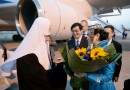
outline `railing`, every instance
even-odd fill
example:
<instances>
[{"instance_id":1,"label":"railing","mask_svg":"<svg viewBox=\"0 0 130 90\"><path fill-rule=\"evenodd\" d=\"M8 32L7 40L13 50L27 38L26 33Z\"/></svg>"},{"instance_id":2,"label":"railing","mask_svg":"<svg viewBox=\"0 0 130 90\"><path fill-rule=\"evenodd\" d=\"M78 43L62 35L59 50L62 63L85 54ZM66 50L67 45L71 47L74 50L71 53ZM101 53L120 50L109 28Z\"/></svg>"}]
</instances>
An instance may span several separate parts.
<instances>
[{"instance_id":1,"label":"railing","mask_svg":"<svg viewBox=\"0 0 130 90\"><path fill-rule=\"evenodd\" d=\"M103 27L107 25L113 25L109 23L107 23L101 19L97 16L94 16L90 19L95 20L96 20L101 23ZM118 30L114 25L115 30L121 33L123 33L119 30Z\"/></svg>"}]
</instances>

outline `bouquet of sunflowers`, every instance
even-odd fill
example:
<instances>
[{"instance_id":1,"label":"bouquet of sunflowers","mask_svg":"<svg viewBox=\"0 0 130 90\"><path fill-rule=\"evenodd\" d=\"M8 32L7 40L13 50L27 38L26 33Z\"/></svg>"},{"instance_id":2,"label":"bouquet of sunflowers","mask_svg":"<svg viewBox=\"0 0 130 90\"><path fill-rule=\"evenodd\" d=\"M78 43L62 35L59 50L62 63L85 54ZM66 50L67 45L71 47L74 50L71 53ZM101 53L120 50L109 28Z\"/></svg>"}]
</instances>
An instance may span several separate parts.
<instances>
[{"instance_id":1,"label":"bouquet of sunflowers","mask_svg":"<svg viewBox=\"0 0 130 90\"><path fill-rule=\"evenodd\" d=\"M115 48L113 44L111 42L111 44L104 48L100 47L101 46L96 46L92 49L82 48L77 50L71 49L69 51L68 46L63 47L58 50L61 52L62 57L63 57L66 64L65 63L64 69L67 74L71 77L70 83L72 87L80 87L80 86L85 79L86 78L78 78L73 75L73 72L84 72L82 73L89 72L95 72L101 69L110 63L114 61L115 62L121 57L121 53L117 53Z\"/></svg>"},{"instance_id":2,"label":"bouquet of sunflowers","mask_svg":"<svg viewBox=\"0 0 130 90\"><path fill-rule=\"evenodd\" d=\"M110 63L114 61L116 62L121 56L121 53L117 53L115 48L113 44L108 45L107 47L103 48L99 46L97 46L92 49L82 48L77 50L71 49L69 51L68 46L66 46L62 48L59 49L61 53L63 58L64 58L64 60L70 69L74 72L94 72L99 70Z\"/></svg>"}]
</instances>

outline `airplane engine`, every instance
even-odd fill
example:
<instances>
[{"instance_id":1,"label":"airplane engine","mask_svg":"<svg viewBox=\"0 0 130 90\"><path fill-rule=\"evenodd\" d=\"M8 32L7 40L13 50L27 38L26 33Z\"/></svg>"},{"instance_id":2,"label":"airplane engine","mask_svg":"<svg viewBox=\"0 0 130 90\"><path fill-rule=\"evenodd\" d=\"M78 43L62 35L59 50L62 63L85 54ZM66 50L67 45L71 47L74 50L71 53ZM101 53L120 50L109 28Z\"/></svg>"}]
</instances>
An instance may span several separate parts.
<instances>
[{"instance_id":1,"label":"airplane engine","mask_svg":"<svg viewBox=\"0 0 130 90\"><path fill-rule=\"evenodd\" d=\"M23 38L27 33L35 19L40 16L45 17L49 19L51 23L51 35L53 35L54 36L56 40L65 40L71 37L71 32L70 28L72 24L76 22L80 22L82 20L86 20L92 16L93 15L91 7L87 1L85 0L20 0L18 4L17 9L16 24L18 32Z\"/></svg>"}]
</instances>

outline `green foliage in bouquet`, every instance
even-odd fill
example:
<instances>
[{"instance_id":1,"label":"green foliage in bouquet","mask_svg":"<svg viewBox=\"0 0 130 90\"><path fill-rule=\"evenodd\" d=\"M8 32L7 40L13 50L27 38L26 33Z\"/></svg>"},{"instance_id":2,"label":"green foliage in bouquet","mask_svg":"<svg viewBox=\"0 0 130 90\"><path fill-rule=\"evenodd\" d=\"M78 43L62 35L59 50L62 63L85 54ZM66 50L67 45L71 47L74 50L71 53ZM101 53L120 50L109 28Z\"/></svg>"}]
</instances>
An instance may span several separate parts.
<instances>
[{"instance_id":1,"label":"green foliage in bouquet","mask_svg":"<svg viewBox=\"0 0 130 90\"><path fill-rule=\"evenodd\" d=\"M117 53L115 48L113 44L110 44L110 45L104 48L104 50L109 54L106 56L110 58L104 60L100 60L100 58L95 60L83 60L76 54L74 49L71 49L69 51L67 46L66 46L62 48L59 49L66 63L73 72L94 72L99 70L104 67L110 63L114 61L115 62L121 57L121 53ZM97 47L99 46L95 47L95 48L99 48Z\"/></svg>"},{"instance_id":2,"label":"green foliage in bouquet","mask_svg":"<svg viewBox=\"0 0 130 90\"><path fill-rule=\"evenodd\" d=\"M66 64L65 63L64 69L67 74L71 77L70 83L72 87L80 87L82 83L83 81L84 83L85 78L80 78L80 79L76 77L71 73L74 72L84 72L82 73L89 72L95 72L101 69L107 65L112 62L116 62L121 56L121 53L117 53L115 48L113 44L110 44L110 45L104 48L103 51L101 50L103 49L98 46L94 47L92 50L88 51L87 50L87 49L84 49L80 50L84 52L81 52L80 51L76 52L76 50L72 49L69 50L67 44L66 46L59 49L59 51L60 51L63 58ZM88 58L84 58L85 54L86 55L92 56L93 57ZM94 49L97 49L97 51L95 50L94 52ZM96 56L93 56L94 54ZM86 50L86 51L85 53L84 50L85 51ZM100 50L101 52L99 52Z\"/></svg>"}]
</instances>

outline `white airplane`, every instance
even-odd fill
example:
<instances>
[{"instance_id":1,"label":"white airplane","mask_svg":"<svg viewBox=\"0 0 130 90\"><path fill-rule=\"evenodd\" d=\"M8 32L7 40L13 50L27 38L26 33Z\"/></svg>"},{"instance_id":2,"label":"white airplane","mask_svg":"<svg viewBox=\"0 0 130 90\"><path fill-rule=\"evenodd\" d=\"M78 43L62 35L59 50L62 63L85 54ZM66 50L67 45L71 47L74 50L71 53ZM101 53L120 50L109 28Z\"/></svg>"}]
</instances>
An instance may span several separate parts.
<instances>
[{"instance_id":1,"label":"white airplane","mask_svg":"<svg viewBox=\"0 0 130 90\"><path fill-rule=\"evenodd\" d=\"M16 9L18 2L18 0L0 0L0 31L15 31L16 30L15 19L15 15L17 10Z\"/></svg>"},{"instance_id":2,"label":"white airplane","mask_svg":"<svg viewBox=\"0 0 130 90\"><path fill-rule=\"evenodd\" d=\"M32 24L35 19L40 16L48 18L51 22L52 35L54 36L56 40L62 40L67 39L71 37L71 33L70 29L71 25L75 22L79 22L84 19L86 20L90 19L93 15L97 14L99 16L102 14L112 12L113 10L113 8L118 8L117 9L121 14L121 8L129 8L130 1L128 0L86 0L0 0L0 31L13 31L18 30L18 34L23 37L26 35ZM5 83L2 83L5 85L4 88L8 88L9 86L9 84L5 77L5 80L4 78ZM1 63L2 64L4 60L3 56L0 56ZM9 51L8 50L7 55L12 53L14 52ZM0 52L4 53L5 52L1 51ZM106 16L104 15L102 15L102 16Z\"/></svg>"},{"instance_id":3,"label":"white airplane","mask_svg":"<svg viewBox=\"0 0 130 90\"><path fill-rule=\"evenodd\" d=\"M35 19L36 18L40 16L49 18L49 19L51 22L52 35L54 36L56 40L60 40L67 39L70 37L71 37L70 26L75 22L79 22L84 19L86 20L90 18L94 15L96 14L99 16L101 16L101 14L108 13L113 11L113 8L117 8L120 14L121 12L121 8L129 8L130 1L128 0L117 0L119 1L113 0L71 0L0 0L0 31L17 30L19 35L23 37L26 35L33 22ZM65 32L66 32L66 34L62 33Z\"/></svg>"}]
</instances>

